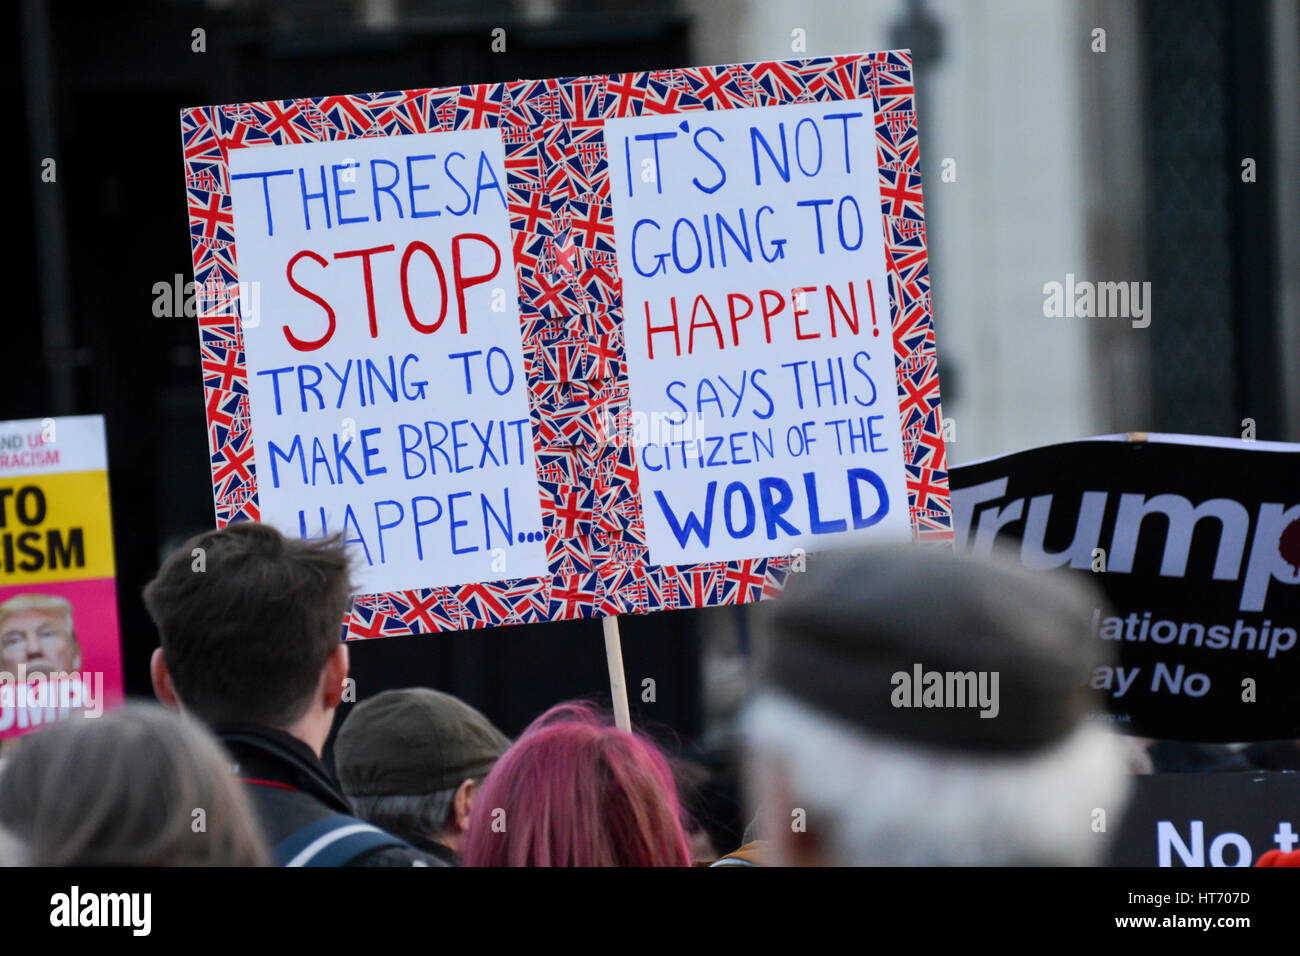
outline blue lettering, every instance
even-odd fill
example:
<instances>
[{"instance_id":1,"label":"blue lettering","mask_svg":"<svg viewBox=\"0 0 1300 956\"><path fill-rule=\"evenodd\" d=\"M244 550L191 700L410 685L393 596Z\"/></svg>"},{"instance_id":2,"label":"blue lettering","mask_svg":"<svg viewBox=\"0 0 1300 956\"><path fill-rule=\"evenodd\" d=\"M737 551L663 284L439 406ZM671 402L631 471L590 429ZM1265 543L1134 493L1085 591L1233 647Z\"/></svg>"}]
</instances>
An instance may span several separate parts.
<instances>
[{"instance_id":1,"label":"blue lettering","mask_svg":"<svg viewBox=\"0 0 1300 956\"><path fill-rule=\"evenodd\" d=\"M888 510L888 495L883 480L871 470L864 468L852 468L847 471L850 496L850 509L852 514L854 530L859 530L876 524L884 517ZM865 518L862 514L861 492L858 484L863 481L869 482L876 491L879 503L875 512Z\"/></svg>"},{"instance_id":2,"label":"blue lettering","mask_svg":"<svg viewBox=\"0 0 1300 956\"><path fill-rule=\"evenodd\" d=\"M739 539L747 537L754 531L756 524L756 516L755 505L751 495L744 483L739 481L729 483L724 493L724 517L727 530L733 539ZM734 497L737 493L741 496L745 523L742 528L738 530L733 523L733 503Z\"/></svg>"},{"instance_id":3,"label":"blue lettering","mask_svg":"<svg viewBox=\"0 0 1300 956\"><path fill-rule=\"evenodd\" d=\"M381 192L387 194L396 207L398 219L403 218L402 206L399 199L393 191L400 179L400 171L398 165L386 159L371 159L370 164L372 187L372 195L375 212L375 218L377 222L382 222L382 215L379 196ZM386 185L381 185L375 169L381 164L388 167L392 172L392 181Z\"/></svg>"},{"instance_id":4,"label":"blue lettering","mask_svg":"<svg viewBox=\"0 0 1300 956\"><path fill-rule=\"evenodd\" d=\"M464 206L458 209L454 209L449 205L444 207L451 215L462 216L471 209L471 198L469 192L452 171L450 165L453 157L458 157L462 159L467 159L465 155L459 152L450 152L446 158L444 164L444 169L449 179L462 193L464 197Z\"/></svg>"},{"instance_id":5,"label":"blue lettering","mask_svg":"<svg viewBox=\"0 0 1300 956\"><path fill-rule=\"evenodd\" d=\"M793 504L794 496L789 484L781 477L764 477L759 480L759 493L765 521L766 535L769 540L776 540L778 527L790 534L796 536L800 534L800 530L783 517ZM779 494L779 499L774 495Z\"/></svg>"},{"instance_id":6,"label":"blue lettering","mask_svg":"<svg viewBox=\"0 0 1300 956\"><path fill-rule=\"evenodd\" d=\"M662 491L656 490L655 497L668 523L670 530L676 539L680 547L686 547L692 534L696 535L704 547L708 547L711 534L711 527L714 502L718 481L710 481L706 488L706 498L703 523L694 512L687 512L684 524L679 524Z\"/></svg>"},{"instance_id":7,"label":"blue lettering","mask_svg":"<svg viewBox=\"0 0 1300 956\"><path fill-rule=\"evenodd\" d=\"M414 178L413 163L417 161L434 160L437 154L425 154L406 157L409 200L412 218L424 218L440 216L440 210L432 210L422 211L416 209L416 192L431 189L430 184L417 185Z\"/></svg>"}]
</instances>

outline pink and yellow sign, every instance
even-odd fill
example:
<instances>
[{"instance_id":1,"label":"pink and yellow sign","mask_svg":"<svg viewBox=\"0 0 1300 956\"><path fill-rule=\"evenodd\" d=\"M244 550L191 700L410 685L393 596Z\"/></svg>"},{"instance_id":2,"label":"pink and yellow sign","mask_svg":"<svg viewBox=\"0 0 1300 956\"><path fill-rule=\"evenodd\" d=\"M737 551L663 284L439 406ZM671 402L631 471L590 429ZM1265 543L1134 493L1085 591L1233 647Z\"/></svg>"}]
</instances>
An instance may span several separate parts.
<instances>
[{"instance_id":1,"label":"pink and yellow sign","mask_svg":"<svg viewBox=\"0 0 1300 956\"><path fill-rule=\"evenodd\" d=\"M97 716L122 702L123 688L115 582L115 571L103 420L99 415L0 422L0 738L20 736L74 715Z\"/></svg>"}]
</instances>

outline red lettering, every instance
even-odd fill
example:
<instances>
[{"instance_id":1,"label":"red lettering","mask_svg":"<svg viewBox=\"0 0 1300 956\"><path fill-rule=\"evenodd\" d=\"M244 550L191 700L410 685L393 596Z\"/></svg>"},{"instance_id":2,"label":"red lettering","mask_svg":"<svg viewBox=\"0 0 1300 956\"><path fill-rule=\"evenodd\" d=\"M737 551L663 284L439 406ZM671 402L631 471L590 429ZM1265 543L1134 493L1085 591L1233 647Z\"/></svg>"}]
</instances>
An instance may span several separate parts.
<instances>
[{"instance_id":1,"label":"red lettering","mask_svg":"<svg viewBox=\"0 0 1300 956\"><path fill-rule=\"evenodd\" d=\"M401 260L400 273L400 282L404 306L409 323L417 331L430 334L436 332L445 319L448 305L447 286L444 270L438 257L431 247L421 241L415 241L408 246ZM415 314L410 295L408 281L408 268L412 255L418 251L423 252L431 261L436 269L440 288L441 307L436 321L431 324L426 324L419 321Z\"/></svg>"},{"instance_id":2,"label":"red lettering","mask_svg":"<svg viewBox=\"0 0 1300 956\"><path fill-rule=\"evenodd\" d=\"M697 327L702 328L712 327L715 332L719 350L724 349L724 341L721 329L715 314L704 295L700 294L696 298L693 306L688 338L688 354L693 354L693 346L694 332ZM697 318L701 305L708 314L709 318L708 322L698 322Z\"/></svg>"},{"instance_id":3,"label":"red lettering","mask_svg":"<svg viewBox=\"0 0 1300 956\"><path fill-rule=\"evenodd\" d=\"M383 246L338 253L334 256L335 260L360 257L363 261L363 271L368 313L370 333L372 338L378 338L376 312L373 291L373 278L371 264L371 255L396 251L393 243Z\"/></svg>"},{"instance_id":4,"label":"red lettering","mask_svg":"<svg viewBox=\"0 0 1300 956\"><path fill-rule=\"evenodd\" d=\"M738 323L752 314L754 307L753 301L745 295L738 293L728 294L728 306L733 336L733 345L739 347ZM746 311L742 314L738 315L736 311L735 300L742 300L746 306Z\"/></svg>"},{"instance_id":5,"label":"red lettering","mask_svg":"<svg viewBox=\"0 0 1300 956\"><path fill-rule=\"evenodd\" d=\"M799 321L800 317L809 314L809 309L800 306L800 298L802 293L806 301L806 293L815 291L817 287L799 287L792 289L791 295L793 314L795 326L796 339L803 340L819 338L821 333L815 333L808 335L802 334Z\"/></svg>"},{"instance_id":6,"label":"red lettering","mask_svg":"<svg viewBox=\"0 0 1300 956\"><path fill-rule=\"evenodd\" d=\"M853 283L849 281L848 286L849 297L852 310L852 317L830 285L826 286L827 292L828 310L830 317L831 336L836 337L836 307L838 307L844 318L846 324L855 335L859 333L860 322ZM870 298L870 280L868 280L868 294ZM874 314L874 301L872 305Z\"/></svg>"},{"instance_id":7,"label":"red lettering","mask_svg":"<svg viewBox=\"0 0 1300 956\"><path fill-rule=\"evenodd\" d=\"M497 275L501 264L501 253L497 246L485 235L468 233L455 236L452 240L453 280L460 317L460 330L462 334L467 334L467 316L464 293L466 289L486 282ZM490 272L480 275L466 275L462 270L461 241L474 238L490 247L494 255L494 264Z\"/></svg>"},{"instance_id":8,"label":"red lettering","mask_svg":"<svg viewBox=\"0 0 1300 956\"><path fill-rule=\"evenodd\" d=\"M645 311L648 349L650 359L654 359L653 342L653 334L671 331L674 337L675 355L680 356L680 344L676 300L674 296L670 300L670 308L673 316L671 324L659 326L652 326L650 316L650 305L648 301L644 303Z\"/></svg>"},{"instance_id":9,"label":"red lettering","mask_svg":"<svg viewBox=\"0 0 1300 956\"><path fill-rule=\"evenodd\" d=\"M287 341L296 351L311 351L321 348L330 340L336 329L336 314L327 301L299 284L293 276L294 267L302 257L309 257L323 267L328 265L328 260L310 250L303 250L293 256L286 265L286 277L289 284L296 292L313 301L325 310L328 318L328 327L323 336L316 340L303 340L296 337L287 324L282 327Z\"/></svg>"},{"instance_id":10,"label":"red lettering","mask_svg":"<svg viewBox=\"0 0 1300 956\"><path fill-rule=\"evenodd\" d=\"M785 301L784 296L774 290L765 289L760 291L760 301L765 330L766 341L769 345L772 341L770 319L778 314L783 310ZM775 309L768 309L769 296L774 301Z\"/></svg>"}]
</instances>

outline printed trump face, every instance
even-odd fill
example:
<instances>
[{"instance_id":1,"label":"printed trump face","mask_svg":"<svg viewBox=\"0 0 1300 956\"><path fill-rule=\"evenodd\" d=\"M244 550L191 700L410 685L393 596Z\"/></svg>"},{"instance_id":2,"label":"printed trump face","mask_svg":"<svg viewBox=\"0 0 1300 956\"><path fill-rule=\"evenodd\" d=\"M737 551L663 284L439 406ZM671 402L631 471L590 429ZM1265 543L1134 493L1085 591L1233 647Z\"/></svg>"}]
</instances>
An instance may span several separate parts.
<instances>
[{"instance_id":1,"label":"printed trump face","mask_svg":"<svg viewBox=\"0 0 1300 956\"><path fill-rule=\"evenodd\" d=\"M80 669L81 659L80 650L71 632L70 619L58 613L39 609L13 610L0 619L0 663L5 671L13 672L22 664L29 673L71 672Z\"/></svg>"}]
</instances>

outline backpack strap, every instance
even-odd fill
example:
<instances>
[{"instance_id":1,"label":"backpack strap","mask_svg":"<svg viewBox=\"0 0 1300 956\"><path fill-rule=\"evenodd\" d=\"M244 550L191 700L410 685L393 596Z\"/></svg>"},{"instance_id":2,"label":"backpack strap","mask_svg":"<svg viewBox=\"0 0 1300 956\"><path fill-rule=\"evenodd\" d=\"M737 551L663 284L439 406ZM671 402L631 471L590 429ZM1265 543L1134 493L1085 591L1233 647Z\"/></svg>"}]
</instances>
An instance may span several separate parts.
<instances>
[{"instance_id":1,"label":"backpack strap","mask_svg":"<svg viewBox=\"0 0 1300 956\"><path fill-rule=\"evenodd\" d=\"M342 867L375 850L388 847L409 847L404 841L372 825L345 814L332 814L309 824L277 843L272 850L272 865L286 867Z\"/></svg>"}]
</instances>

